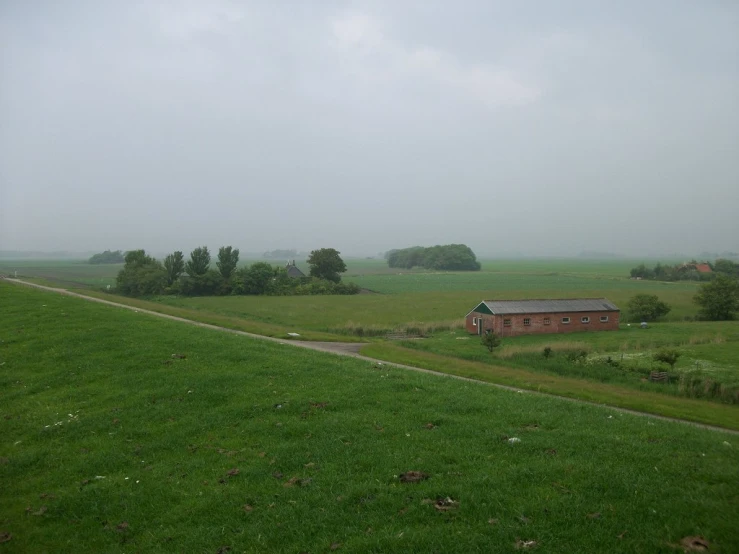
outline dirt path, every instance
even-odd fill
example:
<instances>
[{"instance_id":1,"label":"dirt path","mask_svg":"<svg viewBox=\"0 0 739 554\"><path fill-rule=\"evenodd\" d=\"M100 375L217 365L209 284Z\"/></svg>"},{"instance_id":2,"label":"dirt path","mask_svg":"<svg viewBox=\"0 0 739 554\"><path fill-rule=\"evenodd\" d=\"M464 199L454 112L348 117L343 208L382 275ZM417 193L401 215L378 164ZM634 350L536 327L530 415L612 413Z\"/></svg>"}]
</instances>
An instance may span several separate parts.
<instances>
[{"instance_id":1,"label":"dirt path","mask_svg":"<svg viewBox=\"0 0 739 554\"><path fill-rule=\"evenodd\" d=\"M385 365L429 374L441 377L451 378L516 392L553 398L600 407L605 407L621 413L625 413L667 421L682 423L702 428L735 435L739 435L739 431L648 413L635 411L623 408L550 394L507 386L444 373L413 366L380 360L361 355L359 351L365 343L320 342L289 340L270 337L222 327L127 305L114 302L73 292L68 290L41 285L11 278L6 278L2 280L89 301L125 309L174 321L185 323L199 327L281 344L355 358L379 365Z\"/></svg>"}]
</instances>

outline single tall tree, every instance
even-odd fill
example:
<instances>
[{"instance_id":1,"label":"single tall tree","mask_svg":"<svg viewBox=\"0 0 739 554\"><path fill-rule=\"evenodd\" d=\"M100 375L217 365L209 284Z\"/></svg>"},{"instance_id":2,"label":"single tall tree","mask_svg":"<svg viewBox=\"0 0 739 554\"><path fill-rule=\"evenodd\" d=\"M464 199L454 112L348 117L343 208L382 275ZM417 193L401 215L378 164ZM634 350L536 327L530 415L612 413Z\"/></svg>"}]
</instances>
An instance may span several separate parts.
<instances>
[{"instance_id":1,"label":"single tall tree","mask_svg":"<svg viewBox=\"0 0 739 554\"><path fill-rule=\"evenodd\" d=\"M731 277L721 274L719 274L711 281L703 285L694 297L694 302L701 306L700 315L706 319L716 321L734 319L735 312L739 311L739 281Z\"/></svg>"},{"instance_id":2,"label":"single tall tree","mask_svg":"<svg viewBox=\"0 0 739 554\"><path fill-rule=\"evenodd\" d=\"M192 278L204 275L208 270L210 263L210 254L206 245L202 247L199 247L193 250L190 255L190 260L185 265L185 272Z\"/></svg>"},{"instance_id":3,"label":"single tall tree","mask_svg":"<svg viewBox=\"0 0 739 554\"><path fill-rule=\"evenodd\" d=\"M174 253L167 255L164 261L164 266L167 273L167 281L169 287L176 282L182 274L184 272L185 266L183 254L181 251L175 251Z\"/></svg>"},{"instance_id":4,"label":"single tall tree","mask_svg":"<svg viewBox=\"0 0 739 554\"><path fill-rule=\"evenodd\" d=\"M230 246L225 247L220 247L218 255L218 260L216 263L222 277L227 280L230 278L237 266L239 258L239 249L234 249Z\"/></svg>"},{"instance_id":5,"label":"single tall tree","mask_svg":"<svg viewBox=\"0 0 739 554\"><path fill-rule=\"evenodd\" d=\"M332 248L324 248L312 251L307 261L310 266L310 276L328 280L337 283L341 281L340 273L346 272L346 265L340 256L338 251Z\"/></svg>"}]
</instances>

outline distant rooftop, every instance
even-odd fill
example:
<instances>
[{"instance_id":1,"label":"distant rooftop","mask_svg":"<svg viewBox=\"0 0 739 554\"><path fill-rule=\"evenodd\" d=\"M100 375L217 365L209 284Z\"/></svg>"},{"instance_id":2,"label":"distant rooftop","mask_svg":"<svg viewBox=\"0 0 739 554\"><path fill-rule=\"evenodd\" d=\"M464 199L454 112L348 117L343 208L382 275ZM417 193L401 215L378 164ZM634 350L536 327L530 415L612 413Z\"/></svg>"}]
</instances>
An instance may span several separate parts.
<instances>
[{"instance_id":1,"label":"distant rooftop","mask_svg":"<svg viewBox=\"0 0 739 554\"><path fill-rule=\"evenodd\" d=\"M305 274L295 265L295 261L293 260L287 263L286 267L286 271L288 276L294 278L300 278L305 277Z\"/></svg>"}]
</instances>

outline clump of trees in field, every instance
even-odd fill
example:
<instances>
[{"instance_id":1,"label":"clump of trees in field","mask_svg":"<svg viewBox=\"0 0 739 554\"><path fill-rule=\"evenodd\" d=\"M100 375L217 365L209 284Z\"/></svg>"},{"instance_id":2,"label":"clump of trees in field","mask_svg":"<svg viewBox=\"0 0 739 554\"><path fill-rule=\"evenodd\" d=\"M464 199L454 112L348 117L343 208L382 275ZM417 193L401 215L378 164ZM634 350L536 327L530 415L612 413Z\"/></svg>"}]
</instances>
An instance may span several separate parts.
<instances>
[{"instance_id":1,"label":"clump of trees in field","mask_svg":"<svg viewBox=\"0 0 739 554\"><path fill-rule=\"evenodd\" d=\"M124 255L122 251L118 250L114 251L106 250L104 252L95 254L88 260L88 263L93 264L116 264L124 262Z\"/></svg>"},{"instance_id":2,"label":"clump of trees in field","mask_svg":"<svg viewBox=\"0 0 739 554\"><path fill-rule=\"evenodd\" d=\"M667 314L671 311L671 307L667 304L659 299L658 295L643 294L639 294L630 299L627 306L629 317L631 321L653 321Z\"/></svg>"},{"instance_id":3,"label":"clump of trees in field","mask_svg":"<svg viewBox=\"0 0 739 554\"><path fill-rule=\"evenodd\" d=\"M709 281L718 275L723 275L735 277L739 277L739 263L726 259L718 259L713 263L708 262L700 263L694 260L690 262L672 265L665 265L658 263L653 267L649 267L644 264L635 267L630 270L630 277L648 280L669 281L691 280L700 281Z\"/></svg>"},{"instance_id":4,"label":"clump of trees in field","mask_svg":"<svg viewBox=\"0 0 739 554\"><path fill-rule=\"evenodd\" d=\"M477 271L482 268L473 251L467 246L463 244L451 244L447 245L438 245L430 247L423 247L419 246L402 249L391 250L385 254L389 267L408 269L419 267L432 270L462 270Z\"/></svg>"},{"instance_id":5,"label":"clump of trees in field","mask_svg":"<svg viewBox=\"0 0 739 554\"><path fill-rule=\"evenodd\" d=\"M211 255L206 245L194 249L186 260L181 251L176 251L166 256L163 263L146 254L144 250L136 250L125 253L124 266L117 276L116 291L127 296L149 296L167 294L195 296L248 295L282 295L357 294L361 289L354 283L342 283L340 274L346 271L346 267L337 250L329 248L312 251L308 260L310 267L310 277L291 278L284 267L276 267L266 262L256 262L249 266L239 267L239 250L229 246L219 248L215 269L211 267Z\"/></svg>"}]
</instances>

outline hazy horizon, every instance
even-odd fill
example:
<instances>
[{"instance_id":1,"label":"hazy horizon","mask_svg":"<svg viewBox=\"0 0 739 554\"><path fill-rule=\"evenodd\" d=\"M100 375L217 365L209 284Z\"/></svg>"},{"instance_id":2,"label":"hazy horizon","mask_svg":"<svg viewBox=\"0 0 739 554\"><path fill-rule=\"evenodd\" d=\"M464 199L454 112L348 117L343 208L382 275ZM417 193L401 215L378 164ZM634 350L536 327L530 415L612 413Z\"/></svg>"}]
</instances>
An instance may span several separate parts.
<instances>
[{"instance_id":1,"label":"hazy horizon","mask_svg":"<svg viewBox=\"0 0 739 554\"><path fill-rule=\"evenodd\" d=\"M361 256L414 245L466 243L480 256L575 256L586 250L637 257L739 251L739 4L731 1L557 2L442 1L289 3L212 1L69 1L4 2L0 6L0 251L90 251L143 248L156 253L228 244L250 253L293 248L304 251L330 246L348 255Z\"/></svg>"}]
</instances>

